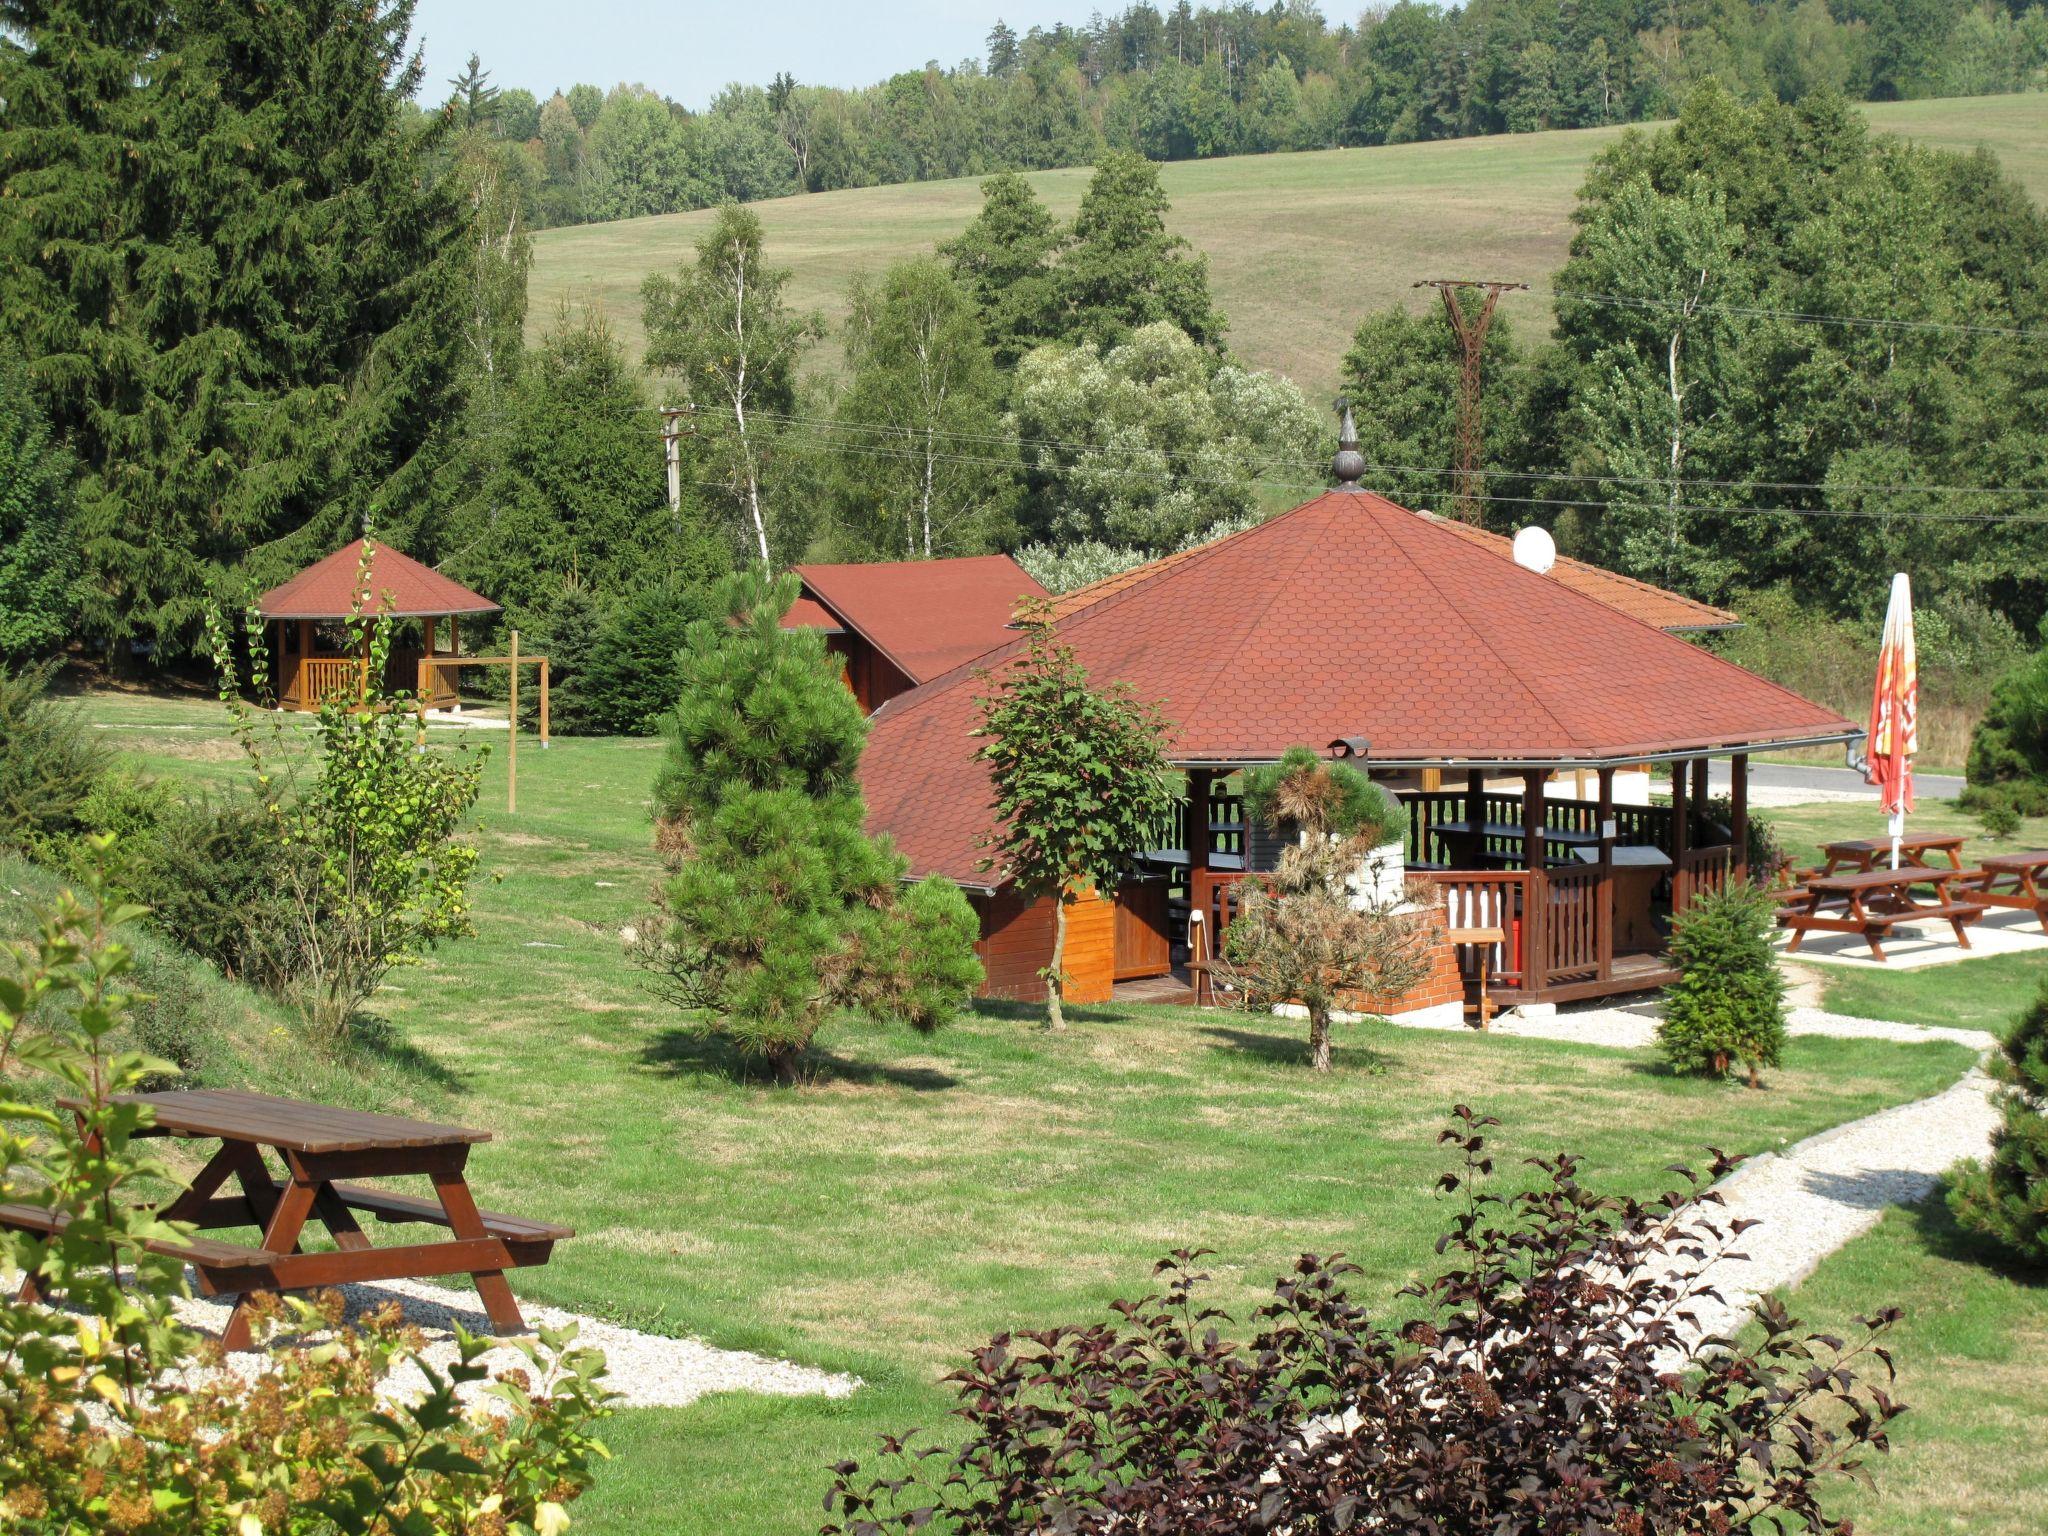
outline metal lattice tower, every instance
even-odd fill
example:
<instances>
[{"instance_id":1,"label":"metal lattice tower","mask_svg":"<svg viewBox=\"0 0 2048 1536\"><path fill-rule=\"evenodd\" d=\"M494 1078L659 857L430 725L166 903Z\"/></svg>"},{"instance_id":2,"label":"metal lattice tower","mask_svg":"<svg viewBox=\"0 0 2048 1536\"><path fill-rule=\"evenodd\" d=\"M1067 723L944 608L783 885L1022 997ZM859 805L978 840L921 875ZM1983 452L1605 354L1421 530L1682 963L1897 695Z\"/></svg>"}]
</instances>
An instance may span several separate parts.
<instances>
[{"instance_id":1,"label":"metal lattice tower","mask_svg":"<svg viewBox=\"0 0 2048 1536\"><path fill-rule=\"evenodd\" d=\"M1483 344L1501 293L1528 289L1526 283L1454 279L1432 279L1416 282L1413 287L1434 287L1439 291L1449 323L1462 348L1456 440L1453 511L1458 519L1475 524L1481 521L1480 510L1485 489L1482 469L1483 445L1481 402ZM1478 289L1486 294L1476 317L1467 315L1458 299L1459 290Z\"/></svg>"}]
</instances>

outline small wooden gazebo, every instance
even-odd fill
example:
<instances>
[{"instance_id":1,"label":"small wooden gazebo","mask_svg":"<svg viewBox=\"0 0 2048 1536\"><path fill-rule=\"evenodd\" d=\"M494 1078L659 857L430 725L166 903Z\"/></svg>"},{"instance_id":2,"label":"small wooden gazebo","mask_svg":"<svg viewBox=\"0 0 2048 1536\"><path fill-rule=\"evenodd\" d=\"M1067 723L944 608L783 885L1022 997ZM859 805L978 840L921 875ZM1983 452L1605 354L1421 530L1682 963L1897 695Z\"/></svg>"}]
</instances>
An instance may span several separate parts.
<instances>
[{"instance_id":1,"label":"small wooden gazebo","mask_svg":"<svg viewBox=\"0 0 2048 1536\"><path fill-rule=\"evenodd\" d=\"M355 610L362 571L363 541L359 538L261 595L258 606L269 635L278 707L298 711L316 711L322 700L340 694L362 696L368 684L368 642L354 652L321 648L319 625L348 619ZM386 687L419 689L424 660L460 655L459 617L500 612L500 606L380 541L373 546L364 611L391 618L420 620L421 634L418 646L393 646L387 662ZM448 667L427 668L426 705L440 709L456 702L456 669ZM446 649L439 648L438 621L447 619Z\"/></svg>"}]
</instances>

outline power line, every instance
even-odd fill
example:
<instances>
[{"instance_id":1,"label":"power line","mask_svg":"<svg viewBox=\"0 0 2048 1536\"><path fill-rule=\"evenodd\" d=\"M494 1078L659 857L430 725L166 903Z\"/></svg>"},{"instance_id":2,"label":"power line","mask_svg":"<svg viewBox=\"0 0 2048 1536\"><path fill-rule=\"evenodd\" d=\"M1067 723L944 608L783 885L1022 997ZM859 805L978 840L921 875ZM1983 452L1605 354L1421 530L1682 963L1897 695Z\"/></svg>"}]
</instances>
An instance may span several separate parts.
<instances>
[{"instance_id":1,"label":"power line","mask_svg":"<svg viewBox=\"0 0 2048 1536\"><path fill-rule=\"evenodd\" d=\"M1843 315L1747 305L1701 302L1689 306L1691 313L1714 312L1753 318L1781 319L1797 323L1854 328L1975 335L2028 340L2048 340L2048 330L1949 322ZM1685 307L1681 301L1655 297L1531 289L1526 290L1534 297L1547 297L1558 302L1644 310L1669 311Z\"/></svg>"}]
</instances>

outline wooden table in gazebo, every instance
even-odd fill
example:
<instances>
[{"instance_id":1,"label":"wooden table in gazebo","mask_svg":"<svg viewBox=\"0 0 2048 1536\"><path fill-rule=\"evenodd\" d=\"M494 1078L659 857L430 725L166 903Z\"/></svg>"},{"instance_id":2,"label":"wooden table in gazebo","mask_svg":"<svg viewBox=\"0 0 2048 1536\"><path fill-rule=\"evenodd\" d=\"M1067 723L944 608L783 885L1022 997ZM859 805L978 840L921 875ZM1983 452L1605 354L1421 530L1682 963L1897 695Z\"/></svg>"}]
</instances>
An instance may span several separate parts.
<instances>
[{"instance_id":1,"label":"wooden table in gazebo","mask_svg":"<svg viewBox=\"0 0 2048 1536\"><path fill-rule=\"evenodd\" d=\"M263 1233L256 1247L201 1238L165 1247L194 1265L203 1294L239 1297L222 1340L228 1349L249 1348L248 1298L252 1295L393 1279L469 1274L497 1331L518 1332L525 1326L503 1271L547 1262L554 1242L574 1235L572 1228L478 1209L465 1178L470 1148L491 1138L488 1132L232 1090L198 1090L125 1096L151 1107L154 1122L139 1134L218 1140L219 1147L182 1193L159 1210L165 1220L189 1223L200 1232L253 1225ZM355 1217L359 1211L386 1223L426 1223L448 1229L448 1238L375 1248ZM409 1196L343 1180L422 1175L432 1182L433 1199ZM303 1252L299 1240L313 1217L324 1226L337 1247L332 1252ZM275 1180L264 1158L266 1147L282 1162L287 1177ZM219 1193L232 1178L240 1193Z\"/></svg>"}]
</instances>

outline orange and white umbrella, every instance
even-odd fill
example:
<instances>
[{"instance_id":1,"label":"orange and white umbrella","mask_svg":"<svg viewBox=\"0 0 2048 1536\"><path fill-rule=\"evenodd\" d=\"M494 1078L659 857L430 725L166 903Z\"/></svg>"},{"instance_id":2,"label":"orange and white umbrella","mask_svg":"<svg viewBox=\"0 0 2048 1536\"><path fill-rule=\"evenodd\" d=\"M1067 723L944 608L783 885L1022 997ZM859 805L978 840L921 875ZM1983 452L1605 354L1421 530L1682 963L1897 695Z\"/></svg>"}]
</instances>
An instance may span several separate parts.
<instances>
[{"instance_id":1,"label":"orange and white umbrella","mask_svg":"<svg viewBox=\"0 0 2048 1536\"><path fill-rule=\"evenodd\" d=\"M1913 809L1912 759L1917 750L1917 671L1910 582L1903 572L1893 577L1882 637L1866 744L1866 778L1880 789L1881 804L1889 816L1893 869L1898 868L1905 815Z\"/></svg>"}]
</instances>

